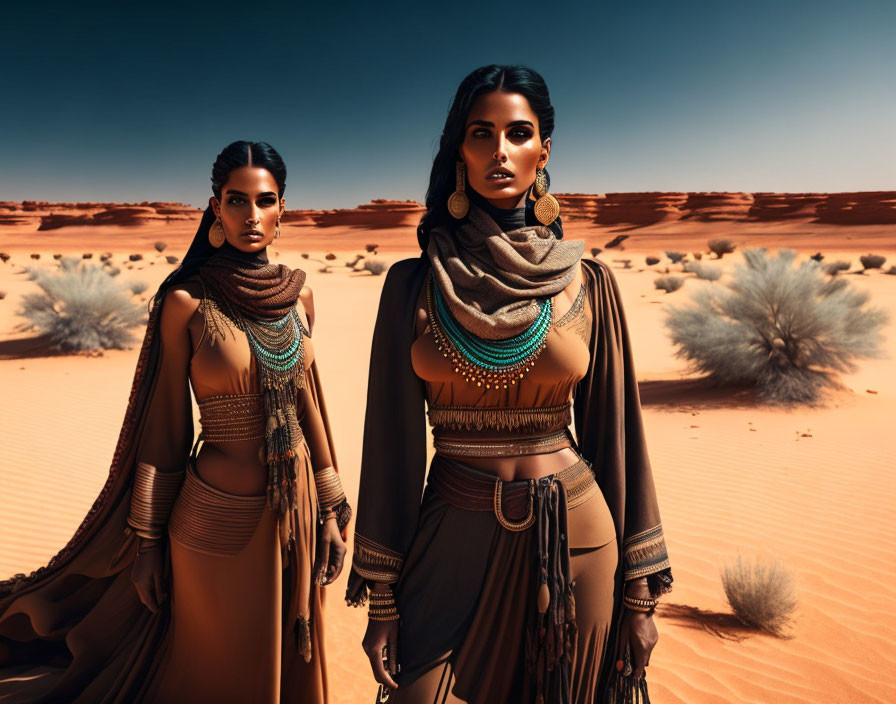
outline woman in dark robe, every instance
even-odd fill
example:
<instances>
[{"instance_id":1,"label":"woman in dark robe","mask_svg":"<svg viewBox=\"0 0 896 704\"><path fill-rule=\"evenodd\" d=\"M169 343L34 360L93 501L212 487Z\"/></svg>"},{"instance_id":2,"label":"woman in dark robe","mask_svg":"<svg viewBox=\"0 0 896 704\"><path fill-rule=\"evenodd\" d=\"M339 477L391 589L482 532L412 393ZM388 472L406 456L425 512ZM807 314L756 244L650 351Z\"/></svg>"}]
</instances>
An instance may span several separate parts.
<instances>
[{"instance_id":1,"label":"woman in dark robe","mask_svg":"<svg viewBox=\"0 0 896 704\"><path fill-rule=\"evenodd\" d=\"M385 281L373 338L355 546L347 599L352 605L371 601L364 645L384 700L404 704L528 702L550 703L646 700L644 669L658 637L652 619L657 597L670 589L672 580L646 447L631 349L617 285L609 268L599 260L581 260L584 242L563 240L558 202L550 195L547 171L554 117L547 88L539 74L519 66L488 66L475 70L461 83L448 116L434 163L418 237L423 256L394 264ZM425 422L428 415L436 454L426 475Z\"/></svg>"},{"instance_id":2,"label":"woman in dark robe","mask_svg":"<svg viewBox=\"0 0 896 704\"><path fill-rule=\"evenodd\" d=\"M107 482L73 539L45 568L0 583L0 700L7 702L263 702L298 701L323 704L328 698L323 629L323 586L338 577L344 557L343 531L351 513L340 484L310 336L314 320L313 302L303 271L269 263L266 248L280 233L286 170L278 153L267 144L240 141L225 147L212 168L212 198L182 264L165 280L154 297L126 414ZM190 452L193 435L191 387L200 411L202 450Z\"/></svg>"}]
</instances>

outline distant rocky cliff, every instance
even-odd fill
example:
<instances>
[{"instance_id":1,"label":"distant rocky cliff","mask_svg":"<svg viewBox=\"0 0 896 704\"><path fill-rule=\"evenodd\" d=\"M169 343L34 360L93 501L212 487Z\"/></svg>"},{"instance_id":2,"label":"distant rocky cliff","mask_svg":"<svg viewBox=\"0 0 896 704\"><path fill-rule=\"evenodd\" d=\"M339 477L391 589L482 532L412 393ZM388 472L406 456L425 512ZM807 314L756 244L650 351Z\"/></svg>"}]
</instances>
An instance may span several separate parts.
<instances>
[{"instance_id":1,"label":"distant rocky cliff","mask_svg":"<svg viewBox=\"0 0 896 704\"><path fill-rule=\"evenodd\" d=\"M561 213L566 221L589 221L598 226L644 226L677 221L712 222L773 222L798 220L835 225L881 225L896 224L896 191L829 194L797 193L656 192L591 194L555 194L561 204ZM57 203L26 201L0 203L0 225L22 226L29 230L50 230L73 226L93 226L112 225L136 227L200 219L202 210L181 203L145 202L134 204L97 203ZM350 209L320 210L286 210L283 219L285 224L325 227L351 227L367 229L416 227L424 211L424 206L418 202L377 199Z\"/></svg>"}]
</instances>

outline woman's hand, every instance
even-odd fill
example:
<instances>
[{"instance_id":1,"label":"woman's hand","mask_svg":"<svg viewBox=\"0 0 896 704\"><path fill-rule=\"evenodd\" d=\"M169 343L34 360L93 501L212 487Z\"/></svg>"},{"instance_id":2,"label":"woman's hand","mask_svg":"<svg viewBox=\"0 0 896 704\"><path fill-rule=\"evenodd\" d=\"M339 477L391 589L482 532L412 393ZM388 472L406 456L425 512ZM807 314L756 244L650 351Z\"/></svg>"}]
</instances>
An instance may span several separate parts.
<instances>
[{"instance_id":1,"label":"woman's hand","mask_svg":"<svg viewBox=\"0 0 896 704\"><path fill-rule=\"evenodd\" d=\"M624 653L626 645L630 647L633 675L640 678L644 673L644 669L649 663L650 655L658 640L658 634L651 613L637 611L623 607L625 612L623 616L618 642L617 660L624 660ZM625 592L629 597L644 598L650 598L651 596L645 577L625 584Z\"/></svg>"},{"instance_id":2,"label":"woman's hand","mask_svg":"<svg viewBox=\"0 0 896 704\"><path fill-rule=\"evenodd\" d=\"M331 516L326 519L320 529L320 538L318 542L316 559L313 569L313 574L317 583L322 586L332 583L341 573L346 552L346 548L337 524L336 516Z\"/></svg>"},{"instance_id":3,"label":"woman's hand","mask_svg":"<svg viewBox=\"0 0 896 704\"><path fill-rule=\"evenodd\" d=\"M644 669L649 663L651 653L658 639L658 633L651 614L625 609L619 637L619 648L616 659L622 661L626 644L630 646L633 674L637 678L644 674Z\"/></svg>"},{"instance_id":4,"label":"woman's hand","mask_svg":"<svg viewBox=\"0 0 896 704\"><path fill-rule=\"evenodd\" d=\"M167 597L167 591L165 587L165 579L164 550L161 542L148 547L140 546L132 567L131 578L141 600L152 613L157 613Z\"/></svg>"},{"instance_id":5,"label":"woman's hand","mask_svg":"<svg viewBox=\"0 0 896 704\"><path fill-rule=\"evenodd\" d=\"M362 642L363 648L369 659L374 677L377 682L393 690L398 689L398 685L393 678L398 672L398 620L385 621L369 620L366 632Z\"/></svg>"}]
</instances>

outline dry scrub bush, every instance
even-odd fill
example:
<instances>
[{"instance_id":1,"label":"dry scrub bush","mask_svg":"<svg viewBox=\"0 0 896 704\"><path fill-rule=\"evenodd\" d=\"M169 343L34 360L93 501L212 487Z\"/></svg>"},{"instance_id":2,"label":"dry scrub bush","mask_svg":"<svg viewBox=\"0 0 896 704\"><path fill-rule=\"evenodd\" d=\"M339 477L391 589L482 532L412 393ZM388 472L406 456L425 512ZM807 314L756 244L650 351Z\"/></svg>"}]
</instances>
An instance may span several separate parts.
<instances>
[{"instance_id":1,"label":"dry scrub bush","mask_svg":"<svg viewBox=\"0 0 896 704\"><path fill-rule=\"evenodd\" d=\"M82 259L87 260L88 260L92 259L93 255L92 253L83 253L82 255Z\"/></svg>"},{"instance_id":2,"label":"dry scrub bush","mask_svg":"<svg viewBox=\"0 0 896 704\"><path fill-rule=\"evenodd\" d=\"M0 290L0 300L6 299L5 298L8 292Z\"/></svg>"},{"instance_id":3,"label":"dry scrub bush","mask_svg":"<svg viewBox=\"0 0 896 704\"><path fill-rule=\"evenodd\" d=\"M833 276L842 271L848 271L851 265L850 263L839 259L838 261L830 262L821 265L823 273Z\"/></svg>"},{"instance_id":4,"label":"dry scrub bush","mask_svg":"<svg viewBox=\"0 0 896 704\"><path fill-rule=\"evenodd\" d=\"M167 245L167 243L163 241L158 241L154 242L154 248L155 248L157 252L161 253L166 249Z\"/></svg>"},{"instance_id":5,"label":"dry scrub bush","mask_svg":"<svg viewBox=\"0 0 896 704\"><path fill-rule=\"evenodd\" d=\"M703 253L698 251L697 251L693 253L693 254L694 259L698 261L702 259Z\"/></svg>"},{"instance_id":6,"label":"dry scrub bush","mask_svg":"<svg viewBox=\"0 0 896 704\"><path fill-rule=\"evenodd\" d=\"M10 253L4 252L0 252L0 260L5 263L9 261L11 257Z\"/></svg>"},{"instance_id":7,"label":"dry scrub bush","mask_svg":"<svg viewBox=\"0 0 896 704\"><path fill-rule=\"evenodd\" d=\"M597 255L603 250L600 248L596 247L592 247L590 251L592 256L593 257L597 257Z\"/></svg>"},{"instance_id":8,"label":"dry scrub bush","mask_svg":"<svg viewBox=\"0 0 896 704\"><path fill-rule=\"evenodd\" d=\"M775 258L768 257L764 249L748 249L743 252L745 265L738 264L725 286L703 288L692 295L693 306L687 307L670 307L666 312L665 324L680 357L690 360L694 367L721 385L748 385L756 388L760 398L768 402L787 405L818 402L824 387L837 387L836 373L854 371L856 359L881 356L881 328L888 318L886 311L868 306L869 293L857 289L843 278L824 278L817 262L808 259L793 269L795 250L781 249Z\"/></svg>"},{"instance_id":9,"label":"dry scrub bush","mask_svg":"<svg viewBox=\"0 0 896 704\"><path fill-rule=\"evenodd\" d=\"M365 245L365 250L369 253L376 253L379 245L377 244L370 243Z\"/></svg>"},{"instance_id":10,"label":"dry scrub bush","mask_svg":"<svg viewBox=\"0 0 896 704\"><path fill-rule=\"evenodd\" d=\"M54 253L52 256L54 260L58 261L62 259L63 255L60 253Z\"/></svg>"},{"instance_id":11,"label":"dry scrub bush","mask_svg":"<svg viewBox=\"0 0 896 704\"><path fill-rule=\"evenodd\" d=\"M34 260L39 260L40 258L40 254L38 253L33 253L29 256Z\"/></svg>"},{"instance_id":12,"label":"dry scrub bush","mask_svg":"<svg viewBox=\"0 0 896 704\"><path fill-rule=\"evenodd\" d=\"M688 262L683 264L683 271L696 274L697 278L710 281L715 281L721 278L723 271L721 266L700 261Z\"/></svg>"},{"instance_id":13,"label":"dry scrub bush","mask_svg":"<svg viewBox=\"0 0 896 704\"><path fill-rule=\"evenodd\" d=\"M173 255L166 255L165 258L167 263L170 264L176 264L179 262L179 258L177 256Z\"/></svg>"},{"instance_id":14,"label":"dry scrub bush","mask_svg":"<svg viewBox=\"0 0 896 704\"><path fill-rule=\"evenodd\" d=\"M824 255L820 252L816 252L818 253L813 254L810 258L820 263L824 258Z\"/></svg>"},{"instance_id":15,"label":"dry scrub bush","mask_svg":"<svg viewBox=\"0 0 896 704\"><path fill-rule=\"evenodd\" d=\"M130 254L129 257L129 261L133 262L140 261L143 259L143 255L139 253L134 253L136 254Z\"/></svg>"},{"instance_id":16,"label":"dry scrub bush","mask_svg":"<svg viewBox=\"0 0 896 704\"><path fill-rule=\"evenodd\" d=\"M132 294L136 295L140 295L146 291L148 287L146 283L141 281L135 281L130 284L129 288Z\"/></svg>"},{"instance_id":17,"label":"dry scrub bush","mask_svg":"<svg viewBox=\"0 0 896 704\"><path fill-rule=\"evenodd\" d=\"M686 253L682 252L672 251L666 251L665 253L666 257L670 259L673 263L677 263L681 261L685 256L686 258Z\"/></svg>"},{"instance_id":18,"label":"dry scrub bush","mask_svg":"<svg viewBox=\"0 0 896 704\"><path fill-rule=\"evenodd\" d=\"M24 295L17 314L27 319L24 329L35 329L48 336L55 347L68 351L108 349L126 349L132 342L131 328L146 321L145 310L133 303L126 289L107 275L101 268L93 264L82 263L76 267L53 274L39 274L35 281L43 292Z\"/></svg>"},{"instance_id":19,"label":"dry scrub bush","mask_svg":"<svg viewBox=\"0 0 896 704\"><path fill-rule=\"evenodd\" d=\"M758 628L778 637L787 637L786 628L797 605L792 574L779 561L764 563L757 559L754 563L743 560L739 554L735 563L724 566L721 571L721 579L727 600L737 618L748 626Z\"/></svg>"},{"instance_id":20,"label":"dry scrub bush","mask_svg":"<svg viewBox=\"0 0 896 704\"><path fill-rule=\"evenodd\" d=\"M389 267L386 262L379 260L364 259L363 270L370 272L372 275L377 276L382 274L387 271Z\"/></svg>"},{"instance_id":21,"label":"dry scrub bush","mask_svg":"<svg viewBox=\"0 0 896 704\"><path fill-rule=\"evenodd\" d=\"M886 261L886 257L881 255L868 254L860 256L860 261L863 267L863 270L874 269L880 269Z\"/></svg>"},{"instance_id":22,"label":"dry scrub bush","mask_svg":"<svg viewBox=\"0 0 896 704\"><path fill-rule=\"evenodd\" d=\"M707 245L711 252L715 254L717 258L721 259L726 254L732 253L735 250L736 246L731 240L725 239L713 239L708 241Z\"/></svg>"},{"instance_id":23,"label":"dry scrub bush","mask_svg":"<svg viewBox=\"0 0 896 704\"><path fill-rule=\"evenodd\" d=\"M648 266L652 266L659 263L660 259L656 257L652 256L647 256L645 260Z\"/></svg>"},{"instance_id":24,"label":"dry scrub bush","mask_svg":"<svg viewBox=\"0 0 896 704\"><path fill-rule=\"evenodd\" d=\"M890 275L896 275L896 265L891 265L884 273Z\"/></svg>"},{"instance_id":25,"label":"dry scrub bush","mask_svg":"<svg viewBox=\"0 0 896 704\"><path fill-rule=\"evenodd\" d=\"M682 277L675 275L665 275L656 278L654 281L655 288L666 291L666 293L670 293L676 291L684 284L684 280Z\"/></svg>"}]
</instances>

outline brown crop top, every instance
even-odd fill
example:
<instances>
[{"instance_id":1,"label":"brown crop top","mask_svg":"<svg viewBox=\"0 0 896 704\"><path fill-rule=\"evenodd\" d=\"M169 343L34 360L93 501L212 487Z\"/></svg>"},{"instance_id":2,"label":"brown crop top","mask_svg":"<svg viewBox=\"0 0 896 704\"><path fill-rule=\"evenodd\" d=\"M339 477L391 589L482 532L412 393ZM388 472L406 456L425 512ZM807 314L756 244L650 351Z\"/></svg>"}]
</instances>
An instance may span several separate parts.
<instances>
[{"instance_id":1,"label":"brown crop top","mask_svg":"<svg viewBox=\"0 0 896 704\"><path fill-rule=\"evenodd\" d=\"M466 381L437 348L429 324L413 344L410 353L415 374L425 382L429 418L435 432L440 429L463 430L488 430L500 434L507 433L520 434L547 433L565 428L570 423L570 404L573 388L587 373L591 354L587 342L590 336L591 314L586 303L584 285L580 285L579 292L569 310L553 323L547 335L545 347L528 374L515 385L507 389L487 389Z\"/></svg>"},{"instance_id":2,"label":"brown crop top","mask_svg":"<svg viewBox=\"0 0 896 704\"><path fill-rule=\"evenodd\" d=\"M186 321L179 314L178 307L163 304L160 324L161 346L161 367L149 407L147 421L138 452L139 459L164 471L175 471L182 468L191 447L193 435L193 420L190 385L198 403L217 396L256 394L260 392L256 366L245 334L222 315L216 316L216 321L225 321L225 325L211 325L209 318L211 302L203 296L202 288L198 281L188 280L183 286L193 298L201 299L200 305ZM302 431L309 448L314 471L333 465L324 424L310 390L306 387L299 390L296 410ZM311 337L304 336L304 365L307 372L315 358ZM298 309L309 330L312 323L303 305ZM311 298L303 296L309 307ZM198 340L194 350L191 340ZM174 293L169 291L165 300Z\"/></svg>"}]
</instances>

